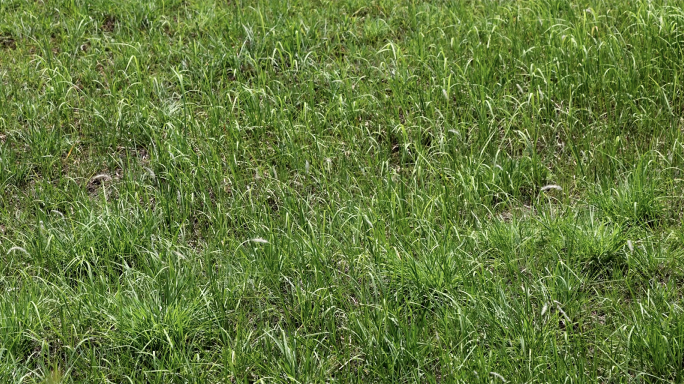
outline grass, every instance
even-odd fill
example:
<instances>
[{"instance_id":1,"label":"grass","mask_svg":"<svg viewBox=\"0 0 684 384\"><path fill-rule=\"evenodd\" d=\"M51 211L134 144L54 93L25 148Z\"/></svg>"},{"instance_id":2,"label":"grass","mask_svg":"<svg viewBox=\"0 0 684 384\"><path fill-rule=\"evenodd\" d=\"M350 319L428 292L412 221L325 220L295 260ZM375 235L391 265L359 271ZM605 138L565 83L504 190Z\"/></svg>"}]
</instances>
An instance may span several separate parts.
<instances>
[{"instance_id":1,"label":"grass","mask_svg":"<svg viewBox=\"0 0 684 384\"><path fill-rule=\"evenodd\" d=\"M681 382L684 378L684 230L682 226L684 151L684 10L679 2L663 0L523 0L519 1L415 0L264 0L46 1L0 0L0 381L17 383L136 382L146 383L201 382L427 382Z\"/></svg>"}]
</instances>

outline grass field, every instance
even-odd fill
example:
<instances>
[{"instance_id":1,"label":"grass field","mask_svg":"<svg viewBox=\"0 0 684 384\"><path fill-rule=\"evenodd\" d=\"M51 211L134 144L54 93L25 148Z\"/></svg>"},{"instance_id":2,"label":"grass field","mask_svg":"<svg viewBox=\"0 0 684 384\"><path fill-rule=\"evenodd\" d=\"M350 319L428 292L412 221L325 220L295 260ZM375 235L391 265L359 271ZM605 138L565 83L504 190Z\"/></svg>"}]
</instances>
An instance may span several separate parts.
<instances>
[{"instance_id":1,"label":"grass field","mask_svg":"<svg viewBox=\"0 0 684 384\"><path fill-rule=\"evenodd\" d=\"M367 383L684 382L684 177L684 3L670 0L368 0L93 0L0 0L0 383L135 383L362 382Z\"/></svg>"}]
</instances>

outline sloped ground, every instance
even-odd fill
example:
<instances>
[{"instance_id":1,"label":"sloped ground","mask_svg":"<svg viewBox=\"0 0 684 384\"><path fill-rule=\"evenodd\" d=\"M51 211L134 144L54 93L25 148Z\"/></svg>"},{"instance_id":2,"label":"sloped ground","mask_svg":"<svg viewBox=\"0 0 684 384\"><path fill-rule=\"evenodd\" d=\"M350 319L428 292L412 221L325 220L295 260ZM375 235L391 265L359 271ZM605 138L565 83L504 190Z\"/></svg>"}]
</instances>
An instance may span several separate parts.
<instances>
[{"instance_id":1,"label":"sloped ground","mask_svg":"<svg viewBox=\"0 0 684 384\"><path fill-rule=\"evenodd\" d=\"M684 380L683 241L682 223L684 12L678 2L637 0L405 1L275 1L127 0L15 1L0 2L0 382L391 382L678 382Z\"/></svg>"}]
</instances>

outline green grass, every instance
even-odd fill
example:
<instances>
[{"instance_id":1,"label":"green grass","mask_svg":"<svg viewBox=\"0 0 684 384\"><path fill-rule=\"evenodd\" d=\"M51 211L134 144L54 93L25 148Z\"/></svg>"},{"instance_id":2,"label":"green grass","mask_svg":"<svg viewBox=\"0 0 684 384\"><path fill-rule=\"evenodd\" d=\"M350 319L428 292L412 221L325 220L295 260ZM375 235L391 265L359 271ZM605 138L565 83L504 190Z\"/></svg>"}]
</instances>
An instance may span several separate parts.
<instances>
[{"instance_id":1,"label":"green grass","mask_svg":"<svg viewBox=\"0 0 684 384\"><path fill-rule=\"evenodd\" d=\"M15 383L101 382L126 383L364 382L369 383L684 382L684 200L684 4L669 0L562 0L480 1L458 0L228 0L95 0L0 0L0 382Z\"/></svg>"}]
</instances>

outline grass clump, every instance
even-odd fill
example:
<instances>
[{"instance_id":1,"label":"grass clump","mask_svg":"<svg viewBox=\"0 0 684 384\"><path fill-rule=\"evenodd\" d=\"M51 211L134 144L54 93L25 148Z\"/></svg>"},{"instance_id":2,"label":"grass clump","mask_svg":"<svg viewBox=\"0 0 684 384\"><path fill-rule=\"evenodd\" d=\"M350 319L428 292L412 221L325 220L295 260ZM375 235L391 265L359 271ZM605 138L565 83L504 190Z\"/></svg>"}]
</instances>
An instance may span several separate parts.
<instances>
[{"instance_id":1,"label":"grass clump","mask_svg":"<svg viewBox=\"0 0 684 384\"><path fill-rule=\"evenodd\" d=\"M682 78L682 8L667 1L526 0L515 2L440 0L428 2L375 0L313 1L72 1L53 0L0 2L0 249L0 382L51 382L559 382L681 382L682 373L682 171L684 167Z\"/></svg>"},{"instance_id":2,"label":"grass clump","mask_svg":"<svg viewBox=\"0 0 684 384\"><path fill-rule=\"evenodd\" d=\"M658 170L649 169L649 164L645 164L646 158L635 165L634 169L626 174L618 185L613 187L604 187L600 184L591 195L590 201L612 220L628 225L643 226L657 226L669 219L664 202L665 198L665 184L669 180L659 174Z\"/></svg>"}]
</instances>

